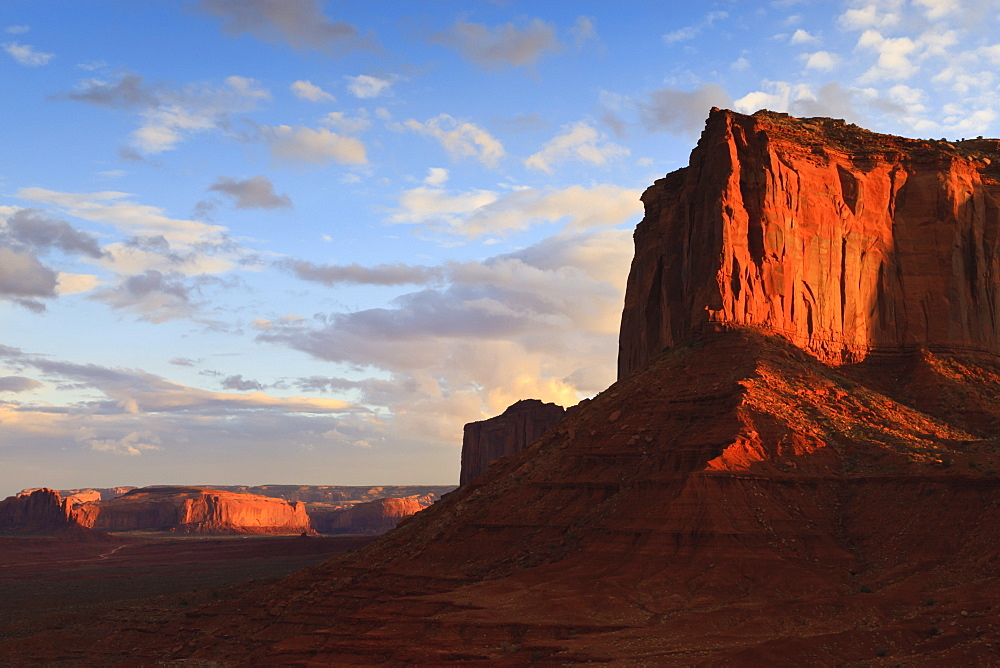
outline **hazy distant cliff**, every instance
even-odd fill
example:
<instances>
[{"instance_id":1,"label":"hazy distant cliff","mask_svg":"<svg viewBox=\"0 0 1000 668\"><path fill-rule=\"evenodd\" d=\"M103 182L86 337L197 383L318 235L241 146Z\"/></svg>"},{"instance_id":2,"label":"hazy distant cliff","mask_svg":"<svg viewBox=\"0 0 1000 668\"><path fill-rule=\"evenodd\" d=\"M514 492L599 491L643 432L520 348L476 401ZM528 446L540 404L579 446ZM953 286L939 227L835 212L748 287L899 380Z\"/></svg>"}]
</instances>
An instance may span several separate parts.
<instances>
[{"instance_id":1,"label":"hazy distant cliff","mask_svg":"<svg viewBox=\"0 0 1000 668\"><path fill-rule=\"evenodd\" d=\"M508 408L503 414L487 420L466 424L464 430L460 480L460 484L466 484L485 472L491 462L500 457L519 452L536 440L565 416L565 409L553 403L544 403L535 399L520 400Z\"/></svg>"}]
</instances>

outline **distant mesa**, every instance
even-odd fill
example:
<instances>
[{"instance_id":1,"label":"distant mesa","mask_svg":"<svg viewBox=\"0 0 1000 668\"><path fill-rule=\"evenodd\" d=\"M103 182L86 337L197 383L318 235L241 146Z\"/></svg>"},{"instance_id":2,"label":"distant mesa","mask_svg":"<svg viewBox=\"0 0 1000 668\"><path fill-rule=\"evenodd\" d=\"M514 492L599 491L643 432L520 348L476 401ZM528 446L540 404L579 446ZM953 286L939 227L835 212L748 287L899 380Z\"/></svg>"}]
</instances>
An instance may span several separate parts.
<instances>
[{"instance_id":1,"label":"distant mesa","mask_svg":"<svg viewBox=\"0 0 1000 668\"><path fill-rule=\"evenodd\" d=\"M133 490L110 500L78 506L75 511L77 521L83 526L103 531L125 531L148 530L195 534L292 534L310 531L310 522L303 503L197 487L154 487Z\"/></svg>"},{"instance_id":2,"label":"distant mesa","mask_svg":"<svg viewBox=\"0 0 1000 668\"><path fill-rule=\"evenodd\" d=\"M564 408L553 403L545 403L536 399L526 399L517 402L509 407L499 416L465 425L461 461L460 485L466 485L482 475L493 461L501 457L522 451L563 419L566 412Z\"/></svg>"},{"instance_id":3,"label":"distant mesa","mask_svg":"<svg viewBox=\"0 0 1000 668\"><path fill-rule=\"evenodd\" d=\"M217 534L293 534L312 531L342 534L379 534L390 530L403 519L434 503L442 495L454 490L453 486L333 486L265 485L246 486L180 487L176 486L89 488L56 491L47 489L28 489L0 503L0 532L36 533L67 525L109 532L130 531L165 531L175 533Z\"/></svg>"},{"instance_id":4,"label":"distant mesa","mask_svg":"<svg viewBox=\"0 0 1000 668\"><path fill-rule=\"evenodd\" d=\"M318 533L331 534L382 534L392 529L402 520L422 510L430 504L427 500L412 498L381 498L344 507L331 506L325 509L317 505L309 509L313 528Z\"/></svg>"}]
</instances>

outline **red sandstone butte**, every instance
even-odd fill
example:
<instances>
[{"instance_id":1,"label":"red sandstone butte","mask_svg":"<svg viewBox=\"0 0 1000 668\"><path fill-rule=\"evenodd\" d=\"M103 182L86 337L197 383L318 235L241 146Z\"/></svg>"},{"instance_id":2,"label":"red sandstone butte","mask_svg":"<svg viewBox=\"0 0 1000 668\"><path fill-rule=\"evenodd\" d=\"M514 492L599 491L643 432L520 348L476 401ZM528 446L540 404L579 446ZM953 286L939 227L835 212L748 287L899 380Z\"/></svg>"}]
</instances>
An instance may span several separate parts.
<instances>
[{"instance_id":1,"label":"red sandstone butte","mask_svg":"<svg viewBox=\"0 0 1000 668\"><path fill-rule=\"evenodd\" d=\"M0 533L32 533L63 529L74 524L68 500L62 499L57 491L45 487L6 498L0 504Z\"/></svg>"},{"instance_id":2,"label":"red sandstone butte","mask_svg":"<svg viewBox=\"0 0 1000 668\"><path fill-rule=\"evenodd\" d=\"M461 460L460 485L466 485L486 471L490 463L500 457L520 452L561 421L565 414L565 409L553 403L545 403L535 399L525 399L517 402L505 410L503 414L487 420L465 424Z\"/></svg>"},{"instance_id":3,"label":"red sandstone butte","mask_svg":"<svg viewBox=\"0 0 1000 668\"><path fill-rule=\"evenodd\" d=\"M133 490L124 495L105 501L80 505L74 512L81 525L105 531L151 530L209 534L232 533L257 534L290 534L310 531L310 521L303 502L289 502L274 498L192 487L158 487Z\"/></svg>"},{"instance_id":4,"label":"red sandstone butte","mask_svg":"<svg viewBox=\"0 0 1000 668\"><path fill-rule=\"evenodd\" d=\"M642 196L646 215L634 234L636 251L628 282L620 336L619 378L640 369L665 349L689 338L713 322L753 326L780 335L827 362L858 361L872 351L895 351L922 346L940 350L1000 353L1000 141L979 139L956 142L910 139L874 133L836 119L791 117L763 110L751 116L714 108L688 166L657 180Z\"/></svg>"}]
</instances>

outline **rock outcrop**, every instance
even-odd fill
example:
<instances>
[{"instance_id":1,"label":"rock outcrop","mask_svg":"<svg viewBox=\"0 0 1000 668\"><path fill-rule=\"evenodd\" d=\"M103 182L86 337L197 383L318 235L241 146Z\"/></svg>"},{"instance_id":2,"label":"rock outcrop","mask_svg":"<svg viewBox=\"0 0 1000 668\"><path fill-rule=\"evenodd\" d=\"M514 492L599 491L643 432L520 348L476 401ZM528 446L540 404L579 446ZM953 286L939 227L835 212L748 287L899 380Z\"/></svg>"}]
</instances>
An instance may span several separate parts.
<instances>
[{"instance_id":1,"label":"rock outcrop","mask_svg":"<svg viewBox=\"0 0 1000 668\"><path fill-rule=\"evenodd\" d=\"M392 529L401 521L430 505L430 501L411 498L382 498L372 501L359 503L345 507L324 509L316 506L310 506L309 511L313 529L319 533L336 534L382 534Z\"/></svg>"},{"instance_id":2,"label":"rock outcrop","mask_svg":"<svg viewBox=\"0 0 1000 668\"><path fill-rule=\"evenodd\" d=\"M105 531L151 530L184 533L227 534L292 534L310 531L310 521L303 502L288 502L274 498L229 492L205 488L179 487L155 487L137 489L107 501L83 504L74 511L81 525Z\"/></svg>"},{"instance_id":3,"label":"rock outcrop","mask_svg":"<svg viewBox=\"0 0 1000 668\"><path fill-rule=\"evenodd\" d=\"M460 485L467 484L481 475L495 459L521 451L562 420L565 414L565 409L553 403L544 403L535 399L517 401L500 415L483 421L473 422L465 425L461 461Z\"/></svg>"},{"instance_id":4,"label":"rock outcrop","mask_svg":"<svg viewBox=\"0 0 1000 668\"><path fill-rule=\"evenodd\" d=\"M922 346L936 350L1000 352L1000 141L986 138L955 142L908 139L874 133L837 120L761 112L749 116L714 108L688 166L656 182L642 195L646 215L635 231L636 251L628 283L620 337L619 378L642 368L665 349L696 336L712 323L748 325L781 335L827 362L859 361L872 351L896 352Z\"/></svg>"},{"instance_id":5,"label":"rock outcrop","mask_svg":"<svg viewBox=\"0 0 1000 668\"><path fill-rule=\"evenodd\" d=\"M41 488L7 498L0 502L0 533L36 533L54 531L69 527L75 524L69 501L62 499L57 491L46 488Z\"/></svg>"}]
</instances>

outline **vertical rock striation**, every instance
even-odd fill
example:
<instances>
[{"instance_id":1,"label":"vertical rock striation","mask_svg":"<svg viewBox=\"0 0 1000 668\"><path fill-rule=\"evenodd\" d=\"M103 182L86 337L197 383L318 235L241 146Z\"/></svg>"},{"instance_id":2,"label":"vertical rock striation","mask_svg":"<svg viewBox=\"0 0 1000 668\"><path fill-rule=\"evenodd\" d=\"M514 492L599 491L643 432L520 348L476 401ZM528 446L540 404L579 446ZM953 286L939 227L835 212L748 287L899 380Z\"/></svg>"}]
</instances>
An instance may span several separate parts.
<instances>
[{"instance_id":1,"label":"vertical rock striation","mask_svg":"<svg viewBox=\"0 0 1000 668\"><path fill-rule=\"evenodd\" d=\"M465 425L461 462L460 485L465 485L484 473L491 462L500 457L519 452L536 440L548 430L561 421L565 414L565 409L553 403L545 403L535 399L520 400L508 408L499 416Z\"/></svg>"},{"instance_id":2,"label":"vertical rock striation","mask_svg":"<svg viewBox=\"0 0 1000 668\"><path fill-rule=\"evenodd\" d=\"M698 334L712 323L748 325L779 334L828 363L862 360L870 351L896 351L921 346L939 350L1000 352L1000 255L1000 141L978 139L952 143L880 135L831 118L798 119L767 111L748 116L714 108L688 166L659 180L642 195L646 215L635 231L635 254L629 278L620 335L619 378L640 369L665 349Z\"/></svg>"},{"instance_id":3,"label":"vertical rock striation","mask_svg":"<svg viewBox=\"0 0 1000 668\"><path fill-rule=\"evenodd\" d=\"M52 531L65 528L75 524L68 501L61 498L57 491L45 487L9 497L0 502L0 533L32 533Z\"/></svg>"}]
</instances>

